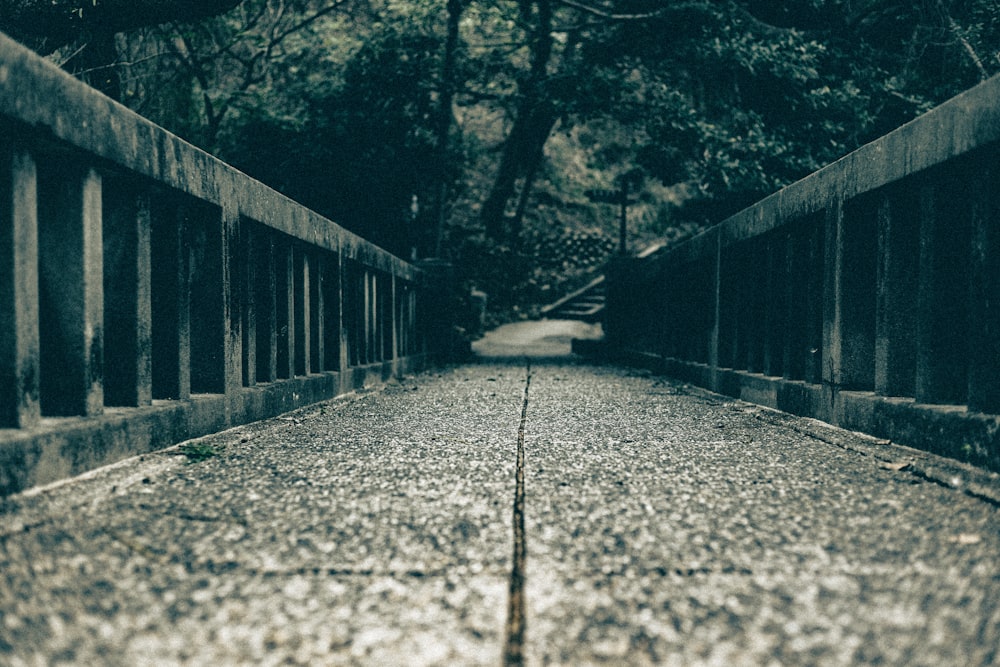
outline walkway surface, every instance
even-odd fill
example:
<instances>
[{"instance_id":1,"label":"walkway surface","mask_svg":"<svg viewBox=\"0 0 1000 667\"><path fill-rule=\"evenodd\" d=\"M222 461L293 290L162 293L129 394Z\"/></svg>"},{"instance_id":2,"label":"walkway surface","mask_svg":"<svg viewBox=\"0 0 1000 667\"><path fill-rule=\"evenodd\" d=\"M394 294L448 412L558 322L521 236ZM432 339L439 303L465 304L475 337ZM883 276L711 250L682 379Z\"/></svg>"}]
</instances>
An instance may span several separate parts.
<instances>
[{"instance_id":1,"label":"walkway surface","mask_svg":"<svg viewBox=\"0 0 1000 667\"><path fill-rule=\"evenodd\" d=\"M185 448L208 457L191 464L178 448L124 462L74 480L0 502L0 665L161 665L347 665L558 665L993 665L1000 661L1000 516L997 478L847 432L720 397L635 371L551 360L567 341L562 325L550 324L531 344L545 344L545 363L521 361L503 331L477 347L490 362L450 368L207 438Z\"/></svg>"}]
</instances>

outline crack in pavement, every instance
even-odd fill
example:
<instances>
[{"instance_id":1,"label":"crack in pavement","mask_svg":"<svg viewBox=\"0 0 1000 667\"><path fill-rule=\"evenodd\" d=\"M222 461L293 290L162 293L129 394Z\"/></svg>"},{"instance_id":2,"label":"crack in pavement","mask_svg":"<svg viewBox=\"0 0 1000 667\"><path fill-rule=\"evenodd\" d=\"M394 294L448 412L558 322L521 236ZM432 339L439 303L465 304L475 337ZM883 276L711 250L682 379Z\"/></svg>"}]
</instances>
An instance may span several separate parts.
<instances>
[{"instance_id":1,"label":"crack in pavement","mask_svg":"<svg viewBox=\"0 0 1000 667\"><path fill-rule=\"evenodd\" d=\"M517 437L515 491L513 510L513 555L510 575L508 609L503 664L507 667L524 665L525 609L524 593L526 554L525 517L524 507L525 487L524 480L525 458L524 446L530 386L532 377L530 361L526 365L526 378L520 420Z\"/></svg>"}]
</instances>

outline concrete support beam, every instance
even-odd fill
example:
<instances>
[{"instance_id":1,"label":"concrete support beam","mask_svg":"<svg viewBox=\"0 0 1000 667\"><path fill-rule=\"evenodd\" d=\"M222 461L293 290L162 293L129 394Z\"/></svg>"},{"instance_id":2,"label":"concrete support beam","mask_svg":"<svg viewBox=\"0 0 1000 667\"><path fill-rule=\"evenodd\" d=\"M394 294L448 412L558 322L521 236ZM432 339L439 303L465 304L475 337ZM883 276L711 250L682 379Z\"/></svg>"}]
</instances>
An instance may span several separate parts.
<instances>
[{"instance_id":1,"label":"concrete support beam","mask_svg":"<svg viewBox=\"0 0 1000 667\"><path fill-rule=\"evenodd\" d=\"M142 406L150 404L153 396L152 361L151 212L149 195L126 182L109 182L106 178L103 199L104 313L104 329L105 351L104 382L105 404L117 406Z\"/></svg>"},{"instance_id":2,"label":"concrete support beam","mask_svg":"<svg viewBox=\"0 0 1000 667\"><path fill-rule=\"evenodd\" d=\"M43 414L55 416L98 415L103 411L103 319L102 185L100 175L92 168L64 162L39 170L39 262L41 381L41 406Z\"/></svg>"},{"instance_id":3,"label":"concrete support beam","mask_svg":"<svg viewBox=\"0 0 1000 667\"><path fill-rule=\"evenodd\" d=\"M37 178L34 160L26 150L0 143L0 427L30 427L40 420L40 354L39 331Z\"/></svg>"}]
</instances>

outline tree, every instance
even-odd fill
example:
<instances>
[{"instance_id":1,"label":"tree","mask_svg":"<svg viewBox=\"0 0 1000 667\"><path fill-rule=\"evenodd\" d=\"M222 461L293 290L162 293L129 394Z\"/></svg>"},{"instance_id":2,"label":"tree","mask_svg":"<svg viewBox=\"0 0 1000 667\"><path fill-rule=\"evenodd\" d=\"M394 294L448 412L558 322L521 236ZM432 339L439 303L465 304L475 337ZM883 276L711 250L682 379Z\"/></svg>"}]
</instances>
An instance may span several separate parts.
<instances>
[{"instance_id":1,"label":"tree","mask_svg":"<svg viewBox=\"0 0 1000 667\"><path fill-rule=\"evenodd\" d=\"M44 53L49 53L82 37L97 34L113 34L174 21L193 22L229 11L239 5L241 0L0 0L0 30Z\"/></svg>"},{"instance_id":2,"label":"tree","mask_svg":"<svg viewBox=\"0 0 1000 667\"><path fill-rule=\"evenodd\" d=\"M89 0L0 0L0 30L45 55L75 43L75 49L63 62L65 68L82 74L85 80L115 99L120 98L120 82L114 65L118 58L115 40L115 34L173 21L191 22L218 15L236 7L243 0Z\"/></svg>"}]
</instances>

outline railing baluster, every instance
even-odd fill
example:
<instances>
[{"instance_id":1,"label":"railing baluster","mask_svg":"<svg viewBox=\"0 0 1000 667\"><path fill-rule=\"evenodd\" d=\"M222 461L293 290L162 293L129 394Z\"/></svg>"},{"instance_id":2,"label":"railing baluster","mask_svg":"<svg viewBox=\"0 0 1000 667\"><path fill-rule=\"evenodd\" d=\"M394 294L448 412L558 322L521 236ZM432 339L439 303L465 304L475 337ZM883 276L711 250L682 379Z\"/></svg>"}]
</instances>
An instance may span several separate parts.
<instances>
[{"instance_id":1,"label":"railing baluster","mask_svg":"<svg viewBox=\"0 0 1000 667\"><path fill-rule=\"evenodd\" d=\"M192 261L191 268L191 391L195 393L226 393L227 381L230 360L227 348L228 338L228 317L230 310L226 269L228 257L227 231L221 208L191 205L189 211Z\"/></svg>"},{"instance_id":2,"label":"railing baluster","mask_svg":"<svg viewBox=\"0 0 1000 667\"><path fill-rule=\"evenodd\" d=\"M340 278L340 260L339 253L329 252L325 257L322 267L323 277L321 285L323 310L324 311L322 323L323 333L323 370L330 371L341 371L341 294L342 286Z\"/></svg>"},{"instance_id":3,"label":"railing baluster","mask_svg":"<svg viewBox=\"0 0 1000 667\"><path fill-rule=\"evenodd\" d=\"M277 345L277 377L283 379L295 377L295 331L294 266L291 243L289 239L282 237L275 243L275 278Z\"/></svg>"},{"instance_id":4,"label":"railing baluster","mask_svg":"<svg viewBox=\"0 0 1000 667\"><path fill-rule=\"evenodd\" d=\"M326 314L323 283L325 276L325 268L327 253L312 253L310 261L309 290L310 312L310 368L313 373L319 373L325 371L325 329L324 322Z\"/></svg>"},{"instance_id":5,"label":"railing baluster","mask_svg":"<svg viewBox=\"0 0 1000 667\"><path fill-rule=\"evenodd\" d=\"M104 220L103 228L104 294L105 404L118 406L148 406L152 400L151 229L150 197L127 182L105 179L103 196Z\"/></svg>"},{"instance_id":6,"label":"railing baluster","mask_svg":"<svg viewBox=\"0 0 1000 667\"><path fill-rule=\"evenodd\" d=\"M294 369L296 375L305 376L310 373L311 324L310 281L310 259L304 248L299 244L295 244L293 250L294 272L294 318L295 322L294 333Z\"/></svg>"},{"instance_id":7,"label":"railing baluster","mask_svg":"<svg viewBox=\"0 0 1000 667\"><path fill-rule=\"evenodd\" d=\"M981 162L973 177L972 239L971 281L968 406L970 410L993 414L1000 414L1000 162L994 156L990 163Z\"/></svg>"},{"instance_id":8,"label":"railing baluster","mask_svg":"<svg viewBox=\"0 0 1000 667\"><path fill-rule=\"evenodd\" d=\"M896 190L881 194L877 202L878 256L876 283L876 299L875 392L885 396L914 396L916 350L913 333L916 329L916 310L912 301L917 293L917 279L919 252L919 219L911 198L908 203L905 191Z\"/></svg>"},{"instance_id":9,"label":"railing baluster","mask_svg":"<svg viewBox=\"0 0 1000 667\"><path fill-rule=\"evenodd\" d=\"M0 144L0 427L29 427L37 423L40 417L40 368L38 262L37 178L34 160L24 149Z\"/></svg>"},{"instance_id":10,"label":"railing baluster","mask_svg":"<svg viewBox=\"0 0 1000 667\"><path fill-rule=\"evenodd\" d=\"M920 206L920 262L917 301L916 354L915 398L920 403L960 404L965 402L968 386L967 376L968 352L966 335L969 318L967 307L971 237L971 223L967 202L949 195L948 189L939 182L932 183L928 180L921 189Z\"/></svg>"},{"instance_id":11,"label":"railing baluster","mask_svg":"<svg viewBox=\"0 0 1000 667\"><path fill-rule=\"evenodd\" d=\"M254 263L255 325L257 350L256 355L256 377L258 382L274 382L277 378L277 330L275 249L274 234L265 230L261 227L255 225L253 248Z\"/></svg>"},{"instance_id":12,"label":"railing baluster","mask_svg":"<svg viewBox=\"0 0 1000 667\"><path fill-rule=\"evenodd\" d=\"M56 416L97 415L103 411L103 289L101 176L92 168L71 164L61 158L57 167L53 158L39 173L39 261L41 376L41 406L43 414Z\"/></svg>"},{"instance_id":13,"label":"railing baluster","mask_svg":"<svg viewBox=\"0 0 1000 667\"><path fill-rule=\"evenodd\" d=\"M257 319L258 300L257 285L257 274L260 269L256 261L256 245L259 241L258 227L249 220L241 219L239 225L239 234L238 249L232 269L232 277L235 293L239 294L241 331L242 331L241 352L242 385L249 387L256 385L258 373L257 368L258 342Z\"/></svg>"},{"instance_id":14,"label":"railing baluster","mask_svg":"<svg viewBox=\"0 0 1000 667\"><path fill-rule=\"evenodd\" d=\"M151 285L156 298L152 300L152 357L153 397L157 399L188 399L191 391L190 357L191 339L190 314L191 272L191 250L188 235L187 215L177 196L172 194L153 197L151 204Z\"/></svg>"}]
</instances>

